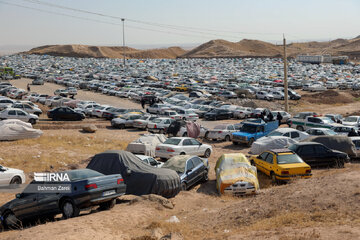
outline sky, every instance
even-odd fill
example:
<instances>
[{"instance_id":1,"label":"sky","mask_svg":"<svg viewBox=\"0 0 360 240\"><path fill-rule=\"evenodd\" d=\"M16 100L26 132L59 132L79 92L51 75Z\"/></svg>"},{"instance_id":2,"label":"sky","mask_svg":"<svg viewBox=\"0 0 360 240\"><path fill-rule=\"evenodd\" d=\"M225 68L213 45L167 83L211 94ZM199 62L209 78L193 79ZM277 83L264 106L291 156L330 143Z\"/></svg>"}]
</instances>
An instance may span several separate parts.
<instances>
[{"instance_id":1,"label":"sky","mask_svg":"<svg viewBox=\"0 0 360 240\"><path fill-rule=\"evenodd\" d=\"M306 40L330 40L338 38L352 38L360 35L360 0L218 0L52 0L0 0L0 17L1 29L0 46L35 46L55 44L118 45L122 45L122 27L121 18L125 18L125 41L127 46L145 48L167 46L186 46L197 45L213 39L223 39L235 42L244 39L255 39L277 43L281 43L283 32L290 43ZM59 8L46 5L46 3L54 4L71 8L112 16L112 18ZM21 6L8 5L4 3L16 4ZM29 9L29 7L43 10Z\"/></svg>"}]
</instances>

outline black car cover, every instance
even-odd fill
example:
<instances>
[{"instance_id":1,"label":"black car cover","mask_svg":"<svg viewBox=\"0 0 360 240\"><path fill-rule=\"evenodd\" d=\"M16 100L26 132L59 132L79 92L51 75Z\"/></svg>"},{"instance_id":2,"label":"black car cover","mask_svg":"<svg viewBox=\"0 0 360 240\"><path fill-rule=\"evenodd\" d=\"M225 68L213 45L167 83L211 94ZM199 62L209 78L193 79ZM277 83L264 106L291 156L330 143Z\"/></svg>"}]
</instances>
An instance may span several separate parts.
<instances>
[{"instance_id":1,"label":"black car cover","mask_svg":"<svg viewBox=\"0 0 360 240\"><path fill-rule=\"evenodd\" d=\"M322 144L331 149L336 150L347 153L350 158L355 158L356 156L356 149L354 144L351 139L347 136L337 135L333 135L335 136L313 136L309 138L304 140L305 141L317 142Z\"/></svg>"},{"instance_id":2,"label":"black car cover","mask_svg":"<svg viewBox=\"0 0 360 240\"><path fill-rule=\"evenodd\" d=\"M168 198L172 198L178 194L181 188L179 175L174 170L153 167L143 162L133 154L127 151L115 150L109 150L94 156L88 165L87 168L97 171L106 175L115 174L121 174L126 184L126 194L140 195L155 194Z\"/></svg>"}]
</instances>

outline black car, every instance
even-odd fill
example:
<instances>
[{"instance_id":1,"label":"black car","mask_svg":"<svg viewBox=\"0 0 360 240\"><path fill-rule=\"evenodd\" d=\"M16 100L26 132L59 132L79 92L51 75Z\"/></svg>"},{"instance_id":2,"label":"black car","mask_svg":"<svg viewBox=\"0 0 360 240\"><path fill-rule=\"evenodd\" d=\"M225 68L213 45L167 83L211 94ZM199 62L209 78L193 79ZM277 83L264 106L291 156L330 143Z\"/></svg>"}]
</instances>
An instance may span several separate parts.
<instances>
[{"instance_id":1,"label":"black car","mask_svg":"<svg viewBox=\"0 0 360 240\"><path fill-rule=\"evenodd\" d=\"M22 225L22 222L27 220L42 219L46 218L53 219L57 214L62 213L64 218L69 218L78 216L81 209L87 208L91 206L98 205L104 210L112 208L115 204L115 199L120 196L125 194L126 187L121 174L105 175L93 170L87 169L79 169L62 172L67 175L69 179L65 182L32 181L24 190L21 194L16 194L16 198L0 207L0 217L2 225L6 228L16 228ZM48 189L54 185L56 186L54 190Z\"/></svg>"},{"instance_id":2,"label":"black car","mask_svg":"<svg viewBox=\"0 0 360 240\"><path fill-rule=\"evenodd\" d=\"M208 160L197 157L199 156L180 155L171 158L165 162L161 168L165 168L170 169L175 171L179 174L181 181L181 186L182 190L186 190L195 185L201 182L208 180L208 175L209 167Z\"/></svg>"},{"instance_id":3,"label":"black car","mask_svg":"<svg viewBox=\"0 0 360 240\"><path fill-rule=\"evenodd\" d=\"M294 91L289 89L288 92L288 94L291 100L300 100L301 98L301 96L297 93Z\"/></svg>"},{"instance_id":4,"label":"black car","mask_svg":"<svg viewBox=\"0 0 360 240\"><path fill-rule=\"evenodd\" d=\"M324 145L320 143L314 142L300 142L302 143L297 143L290 146L289 149L293 151L298 155L308 164L312 167L343 167L345 162L347 162L349 158L347 154L343 152L335 150L330 149Z\"/></svg>"},{"instance_id":5,"label":"black car","mask_svg":"<svg viewBox=\"0 0 360 240\"><path fill-rule=\"evenodd\" d=\"M215 109L211 111L204 114L204 118L207 120L216 120L225 119L229 119L233 117L233 113L231 111L224 109Z\"/></svg>"},{"instance_id":6,"label":"black car","mask_svg":"<svg viewBox=\"0 0 360 240\"><path fill-rule=\"evenodd\" d=\"M72 109L68 107L58 107L49 111L48 110L47 116L53 120L68 120L72 121L83 120L85 117L86 116L82 113L77 112Z\"/></svg>"}]
</instances>

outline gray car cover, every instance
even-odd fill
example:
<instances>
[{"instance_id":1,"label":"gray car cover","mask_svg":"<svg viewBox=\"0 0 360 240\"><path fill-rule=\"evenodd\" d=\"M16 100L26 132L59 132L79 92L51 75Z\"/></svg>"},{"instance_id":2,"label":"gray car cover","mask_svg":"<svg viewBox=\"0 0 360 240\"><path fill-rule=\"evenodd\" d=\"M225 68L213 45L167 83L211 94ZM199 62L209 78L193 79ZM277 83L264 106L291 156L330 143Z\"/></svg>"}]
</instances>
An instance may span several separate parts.
<instances>
[{"instance_id":1,"label":"gray car cover","mask_svg":"<svg viewBox=\"0 0 360 240\"><path fill-rule=\"evenodd\" d=\"M313 136L309 138L304 140L304 141L309 142L309 141L313 142L317 142L322 144L331 149L336 150L347 153L350 158L352 158L356 157L356 149L354 144L351 139L347 136L338 135L334 135L332 136Z\"/></svg>"},{"instance_id":2,"label":"gray car cover","mask_svg":"<svg viewBox=\"0 0 360 240\"><path fill-rule=\"evenodd\" d=\"M179 175L173 170L161 168L156 168L146 164L130 152L118 150L109 150L94 156L88 165L87 168L97 171L106 175L115 174L121 174L127 187L126 190L126 194L138 195L155 194L168 198L172 198L178 194L181 188Z\"/></svg>"}]
</instances>

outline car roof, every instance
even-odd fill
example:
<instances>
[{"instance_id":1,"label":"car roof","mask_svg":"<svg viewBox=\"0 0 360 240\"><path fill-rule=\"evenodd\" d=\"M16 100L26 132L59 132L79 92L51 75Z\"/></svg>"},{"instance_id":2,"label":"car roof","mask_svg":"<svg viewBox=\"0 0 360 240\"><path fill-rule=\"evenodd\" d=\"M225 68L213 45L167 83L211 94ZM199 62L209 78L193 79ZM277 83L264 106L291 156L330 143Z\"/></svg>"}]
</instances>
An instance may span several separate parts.
<instances>
[{"instance_id":1,"label":"car roof","mask_svg":"<svg viewBox=\"0 0 360 240\"><path fill-rule=\"evenodd\" d=\"M323 145L323 144L316 142L298 142L300 143L295 143L295 145L300 145L298 146L307 145Z\"/></svg>"},{"instance_id":2,"label":"car roof","mask_svg":"<svg viewBox=\"0 0 360 240\"><path fill-rule=\"evenodd\" d=\"M272 152L276 154L283 153L294 153L292 151L287 148L284 148L280 149L272 149L268 151L271 152Z\"/></svg>"}]
</instances>

